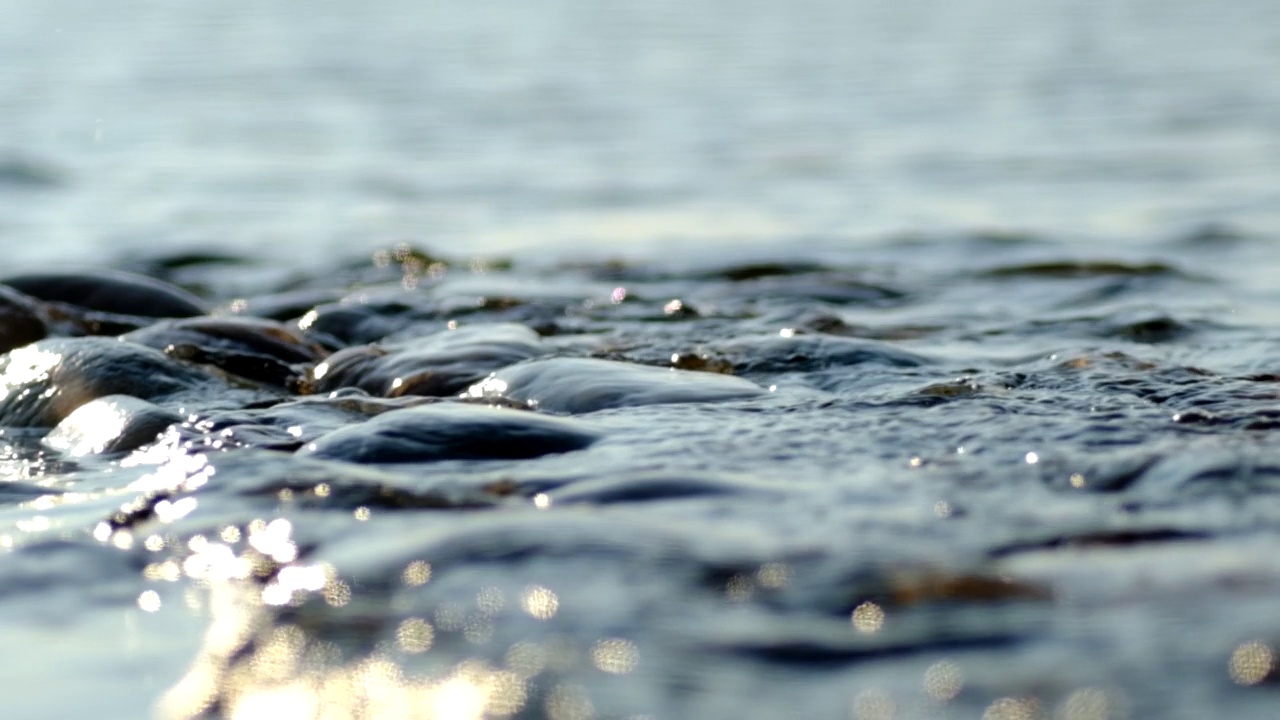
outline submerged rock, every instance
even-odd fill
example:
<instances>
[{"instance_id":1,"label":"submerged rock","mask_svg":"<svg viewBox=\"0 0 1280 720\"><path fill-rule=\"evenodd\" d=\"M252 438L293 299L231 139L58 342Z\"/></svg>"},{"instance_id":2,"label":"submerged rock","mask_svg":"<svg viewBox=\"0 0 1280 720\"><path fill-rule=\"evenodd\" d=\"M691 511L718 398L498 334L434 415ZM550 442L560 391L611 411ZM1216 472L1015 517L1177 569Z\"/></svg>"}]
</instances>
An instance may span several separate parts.
<instances>
[{"instance_id":1,"label":"submerged rock","mask_svg":"<svg viewBox=\"0 0 1280 720\"><path fill-rule=\"evenodd\" d=\"M357 387L373 395L396 397L405 395L446 396L456 394L494 370L546 353L550 350L533 330L517 324L471 325L394 345L350 348L336 353L313 370L310 377L315 392L325 392L344 387Z\"/></svg>"},{"instance_id":2,"label":"submerged rock","mask_svg":"<svg viewBox=\"0 0 1280 720\"><path fill-rule=\"evenodd\" d=\"M246 317L217 318L202 317L163 321L123 335L123 339L157 349L181 359L204 365L211 365L234 375L283 387L297 381L303 370L298 365L313 363L325 356L326 351L291 328L276 321Z\"/></svg>"},{"instance_id":3,"label":"submerged rock","mask_svg":"<svg viewBox=\"0 0 1280 720\"><path fill-rule=\"evenodd\" d=\"M553 358L520 364L499 371L466 390L466 396L480 398L499 398L523 402L548 412L574 414L624 407L658 404L724 401L746 399L764 394L766 390L746 380L725 375L661 368L606 360L583 358Z\"/></svg>"},{"instance_id":4,"label":"submerged rock","mask_svg":"<svg viewBox=\"0 0 1280 720\"><path fill-rule=\"evenodd\" d=\"M179 434L193 446L254 447L293 451L323 435L382 413L435 401L427 398L410 397L390 399L374 398L356 390L347 390L327 396L316 396L273 404L269 407L238 408L210 414L197 424L183 426Z\"/></svg>"},{"instance_id":5,"label":"submerged rock","mask_svg":"<svg viewBox=\"0 0 1280 720\"><path fill-rule=\"evenodd\" d=\"M198 297L180 288L149 277L120 271L98 270L85 270L74 272L57 272L19 275L1 279L1 283L40 300L63 303L105 313L143 317L189 317L207 314L209 306Z\"/></svg>"},{"instance_id":6,"label":"submerged rock","mask_svg":"<svg viewBox=\"0 0 1280 720\"><path fill-rule=\"evenodd\" d=\"M283 322L297 319L318 306L336 302L342 297L343 293L335 289L305 289L236 299L222 309L234 315L271 319Z\"/></svg>"},{"instance_id":7,"label":"submerged rock","mask_svg":"<svg viewBox=\"0 0 1280 720\"><path fill-rule=\"evenodd\" d=\"M42 441L45 446L76 456L95 454L111 454L133 450L151 441L169 426L182 421L182 416L130 395L112 395L93 400L77 408L58 424Z\"/></svg>"},{"instance_id":8,"label":"submerged rock","mask_svg":"<svg viewBox=\"0 0 1280 720\"><path fill-rule=\"evenodd\" d=\"M918 367L931 363L928 358L890 343L825 335L784 334L780 335L745 337L710 345L711 349L733 360L736 371L746 374L793 372L810 372L864 365L874 365L892 367Z\"/></svg>"},{"instance_id":9,"label":"submerged rock","mask_svg":"<svg viewBox=\"0 0 1280 720\"><path fill-rule=\"evenodd\" d=\"M251 317L199 317L195 318L162 321L124 335L124 339L160 350L172 345L191 344L206 349L269 356L287 363L315 362L326 354L324 350L308 340L292 328L279 322Z\"/></svg>"},{"instance_id":10,"label":"submerged rock","mask_svg":"<svg viewBox=\"0 0 1280 720\"><path fill-rule=\"evenodd\" d=\"M360 424L346 427L320 437L300 450L298 454L363 463L397 463L468 459L523 459L584 449L601 437L575 421L548 417L528 412L455 403L436 403L407 409L387 412Z\"/></svg>"},{"instance_id":11,"label":"submerged rock","mask_svg":"<svg viewBox=\"0 0 1280 720\"><path fill-rule=\"evenodd\" d=\"M318 305L300 317L297 323L299 329L323 342L341 347L352 346L378 341L392 334L414 327L425 326L430 328L443 327L445 323L435 303L420 296L399 290L374 289L357 292L337 301Z\"/></svg>"},{"instance_id":12,"label":"submerged rock","mask_svg":"<svg viewBox=\"0 0 1280 720\"><path fill-rule=\"evenodd\" d=\"M785 496L781 488L742 478L709 476L704 477L644 473L637 475L606 476L573 483L552 490L547 495L551 502L556 505L575 504L604 505L712 498L725 498L740 499L752 497L768 500L780 500Z\"/></svg>"},{"instance_id":13,"label":"submerged rock","mask_svg":"<svg viewBox=\"0 0 1280 720\"><path fill-rule=\"evenodd\" d=\"M50 427L56 425L85 403L110 395L126 395L150 401L194 389L213 380L212 376L178 362L153 349L111 338L88 337L44 340L15 350L0 358L0 425L15 427Z\"/></svg>"}]
</instances>

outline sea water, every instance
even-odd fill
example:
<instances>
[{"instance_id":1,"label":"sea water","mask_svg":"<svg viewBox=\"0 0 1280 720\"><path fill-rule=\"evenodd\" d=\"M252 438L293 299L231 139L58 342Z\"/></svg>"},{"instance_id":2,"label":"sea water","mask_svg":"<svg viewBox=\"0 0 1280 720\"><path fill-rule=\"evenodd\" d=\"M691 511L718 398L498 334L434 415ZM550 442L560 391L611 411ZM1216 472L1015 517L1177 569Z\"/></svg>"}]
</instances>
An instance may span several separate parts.
<instances>
[{"instance_id":1,"label":"sea water","mask_svg":"<svg viewBox=\"0 0 1280 720\"><path fill-rule=\"evenodd\" d=\"M0 634L4 717L465 718L1087 718L1270 717L1280 650L1276 424L1280 194L1280 6L1270 2L764 2L310 3L45 0L0 7L0 240L10 273L109 267L145 274L195 292L218 318L270 317L316 355L253 366L209 336L154 335L174 373L203 372L199 393L151 398L174 421L120 453L82 439L103 423L49 427L0 416ZM26 390L70 393L56 378L105 373L69 360L80 338L2 360L7 402ZM158 321L121 318L53 327L52 335L114 334ZM547 433L556 451L509 458L520 432ZM339 352L384 362L325 377ZM462 405L501 405L496 423L448 414ZM432 438L436 422L453 434L430 450L393 435ZM502 353L457 333L498 333ZM447 402L415 406L430 386Z\"/></svg>"}]
</instances>

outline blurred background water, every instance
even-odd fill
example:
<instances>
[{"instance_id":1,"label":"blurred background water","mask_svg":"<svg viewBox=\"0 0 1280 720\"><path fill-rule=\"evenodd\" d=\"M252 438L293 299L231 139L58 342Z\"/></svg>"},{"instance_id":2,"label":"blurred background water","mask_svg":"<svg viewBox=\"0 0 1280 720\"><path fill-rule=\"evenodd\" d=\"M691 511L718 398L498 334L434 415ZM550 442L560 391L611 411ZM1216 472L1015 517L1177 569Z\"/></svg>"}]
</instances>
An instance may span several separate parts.
<instances>
[{"instance_id":1,"label":"blurred background water","mask_svg":"<svg viewBox=\"0 0 1280 720\"><path fill-rule=\"evenodd\" d=\"M722 248L802 242L843 246L892 233L1011 228L1067 238L1150 239L1209 222L1274 232L1280 197L1280 5L1270 0L964 0L734 2L711 0L491 2L487 3L323 0L306 4L177 0L11 0L0 7L0 243L15 262L41 264L161 245L254 251L305 263L309 258L406 239L478 252L652 254L692 244Z\"/></svg>"}]
</instances>

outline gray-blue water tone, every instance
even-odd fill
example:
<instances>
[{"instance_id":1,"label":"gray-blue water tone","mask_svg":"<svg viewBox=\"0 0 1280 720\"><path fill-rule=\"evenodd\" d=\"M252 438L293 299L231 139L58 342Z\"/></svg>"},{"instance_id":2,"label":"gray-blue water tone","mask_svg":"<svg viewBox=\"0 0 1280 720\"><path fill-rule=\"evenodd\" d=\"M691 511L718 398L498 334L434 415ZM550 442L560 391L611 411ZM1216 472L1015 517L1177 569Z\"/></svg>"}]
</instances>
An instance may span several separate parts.
<instances>
[{"instance_id":1,"label":"gray-blue water tone","mask_svg":"<svg viewBox=\"0 0 1280 720\"><path fill-rule=\"evenodd\" d=\"M0 9L0 239L23 262L172 243L263 250L301 264L349 246L417 239L488 251L654 252L683 243L771 243L802 238L845 244L889 232L986 227L1038 230L1070 238L1145 239L1211 220L1274 230L1280 178L1280 9L1271 0L1121 0L838 2L594 2L486 3L323 0L306 8L256 2L17 0Z\"/></svg>"},{"instance_id":2,"label":"gray-blue water tone","mask_svg":"<svg viewBox=\"0 0 1280 720\"><path fill-rule=\"evenodd\" d=\"M0 681L5 717L316 718L981 718L985 720L1270 717L1280 699L1280 455L1271 446L1280 423L1280 290L1280 5L1269 1L788 2L309 3L20 0L0 6L0 243L10 258L0 288L0 635L8 656Z\"/></svg>"}]
</instances>

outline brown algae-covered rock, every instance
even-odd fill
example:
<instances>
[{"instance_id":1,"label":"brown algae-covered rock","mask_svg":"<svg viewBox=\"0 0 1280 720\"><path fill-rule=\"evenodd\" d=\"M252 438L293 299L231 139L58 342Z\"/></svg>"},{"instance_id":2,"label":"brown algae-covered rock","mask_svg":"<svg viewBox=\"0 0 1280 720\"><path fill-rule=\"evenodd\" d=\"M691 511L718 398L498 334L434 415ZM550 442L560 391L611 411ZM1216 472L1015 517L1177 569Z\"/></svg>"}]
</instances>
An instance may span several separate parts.
<instances>
[{"instance_id":1,"label":"brown algae-covered rock","mask_svg":"<svg viewBox=\"0 0 1280 720\"><path fill-rule=\"evenodd\" d=\"M279 387L294 387L304 372L304 366L314 363L327 354L325 349L303 337L298 331L277 321L247 317L200 317L175 320L164 320L122 335L122 339L151 347L179 359L202 365L213 366L233 375Z\"/></svg>"}]
</instances>

